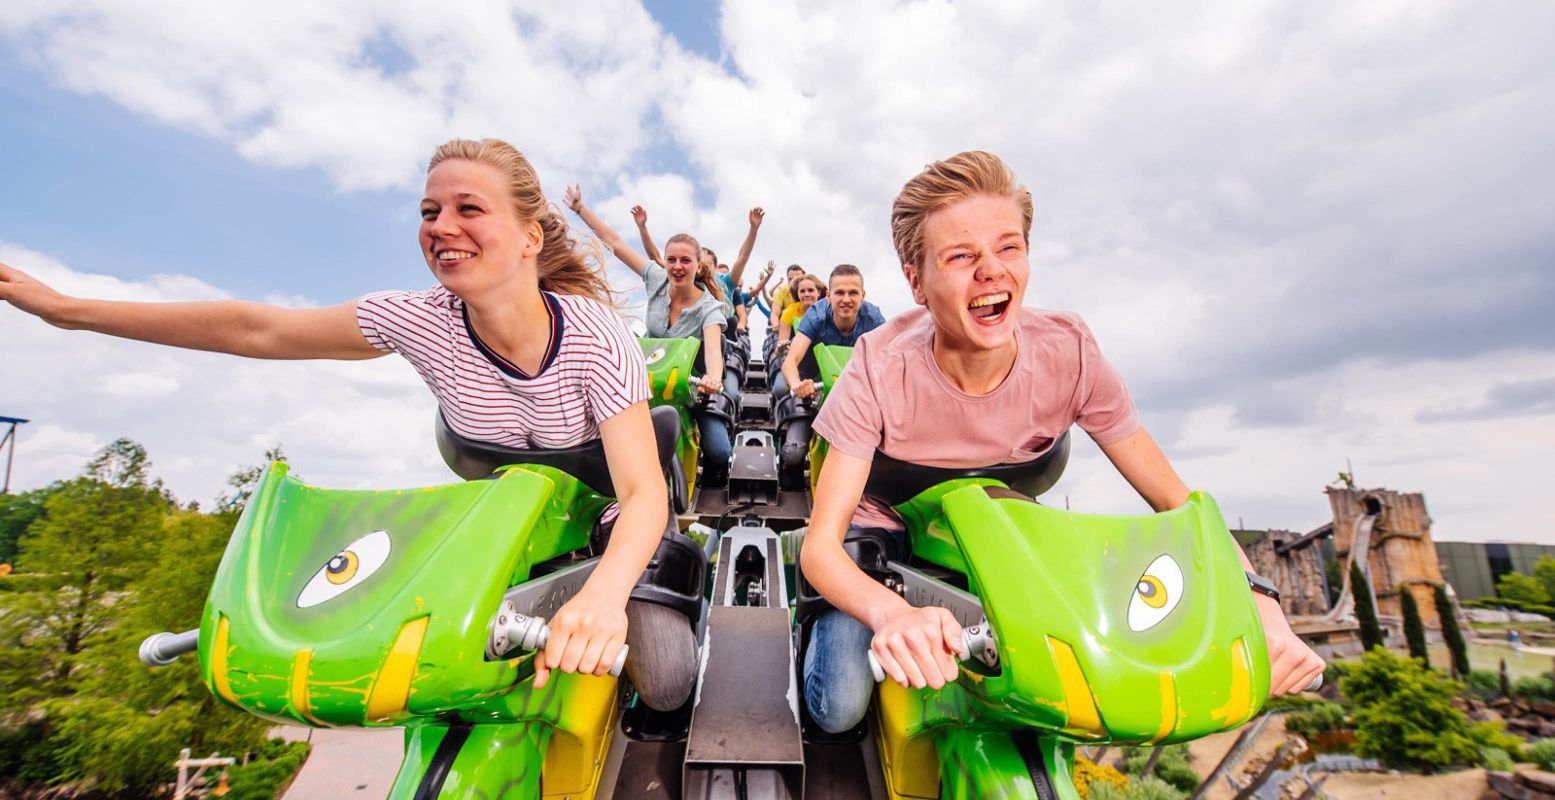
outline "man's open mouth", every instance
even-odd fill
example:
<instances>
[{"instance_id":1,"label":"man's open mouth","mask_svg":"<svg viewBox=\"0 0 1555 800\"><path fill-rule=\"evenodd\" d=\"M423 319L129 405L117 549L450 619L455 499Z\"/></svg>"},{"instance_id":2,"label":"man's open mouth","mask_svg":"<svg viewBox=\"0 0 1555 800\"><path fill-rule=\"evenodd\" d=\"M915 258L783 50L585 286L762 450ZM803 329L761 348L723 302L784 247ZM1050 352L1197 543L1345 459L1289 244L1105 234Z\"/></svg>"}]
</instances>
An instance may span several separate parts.
<instances>
[{"instance_id":1,"label":"man's open mouth","mask_svg":"<svg viewBox=\"0 0 1555 800\"><path fill-rule=\"evenodd\" d=\"M1001 292L978 297L968 304L968 312L979 322L985 324L997 324L1003 320L1010 306L1011 296L1008 292Z\"/></svg>"}]
</instances>

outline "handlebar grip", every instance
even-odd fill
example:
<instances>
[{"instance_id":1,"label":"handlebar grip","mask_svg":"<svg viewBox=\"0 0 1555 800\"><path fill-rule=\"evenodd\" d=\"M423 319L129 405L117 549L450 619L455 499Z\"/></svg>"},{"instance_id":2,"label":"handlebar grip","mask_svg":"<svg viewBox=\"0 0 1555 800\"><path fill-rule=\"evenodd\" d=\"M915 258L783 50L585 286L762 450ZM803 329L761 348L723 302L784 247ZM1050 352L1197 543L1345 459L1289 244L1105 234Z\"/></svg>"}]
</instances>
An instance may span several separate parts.
<instances>
[{"instance_id":1,"label":"handlebar grip","mask_svg":"<svg viewBox=\"0 0 1555 800\"><path fill-rule=\"evenodd\" d=\"M170 665L181 655L197 650L200 630L196 628L182 633L160 632L147 637L141 644L138 652L140 660L149 667L157 667Z\"/></svg>"},{"instance_id":2,"label":"handlebar grip","mask_svg":"<svg viewBox=\"0 0 1555 800\"><path fill-rule=\"evenodd\" d=\"M992 668L996 668L999 662L996 642L991 629L985 625L975 625L963 629L962 646L958 655L959 661L977 660ZM874 680L878 683L885 680L886 674L875 653L871 649L867 654L868 661Z\"/></svg>"},{"instance_id":3,"label":"handlebar grip","mask_svg":"<svg viewBox=\"0 0 1555 800\"><path fill-rule=\"evenodd\" d=\"M516 649L531 651L543 649L550 638L550 629L542 618L520 614L506 599L493 623L486 651L487 658L491 660L502 660L510 652ZM618 678L622 673L629 648L623 644L608 674Z\"/></svg>"}]
</instances>

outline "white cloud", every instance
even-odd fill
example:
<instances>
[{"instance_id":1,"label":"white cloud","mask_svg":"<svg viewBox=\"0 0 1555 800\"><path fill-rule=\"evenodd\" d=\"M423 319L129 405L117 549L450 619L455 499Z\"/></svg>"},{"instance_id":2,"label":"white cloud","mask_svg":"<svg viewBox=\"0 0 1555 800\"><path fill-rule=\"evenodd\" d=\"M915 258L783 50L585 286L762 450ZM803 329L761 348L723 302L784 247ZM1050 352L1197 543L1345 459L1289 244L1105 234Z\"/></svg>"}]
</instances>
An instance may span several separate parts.
<instances>
[{"instance_id":1,"label":"white cloud","mask_svg":"<svg viewBox=\"0 0 1555 800\"><path fill-rule=\"evenodd\" d=\"M0 8L0 29L59 84L224 142L262 165L324 169L342 190L413 184L432 145L452 135L499 135L521 144L558 200L562 182L580 181L599 213L630 238L629 206L643 202L659 240L684 229L732 259L753 204L769 210L753 264L799 262L822 274L843 260L864 267L872 299L894 313L910 306L886 229L889 205L903 181L929 161L974 146L1003 154L1036 194L1030 304L1081 311L1141 401L1145 418L1193 483L1213 489L1228 513L1258 525L1301 527L1327 514L1318 490L1348 455L1365 481L1426 493L1442 537L1555 537L1555 522L1533 499L1549 434L1547 403L1497 417L1520 382L1549 379L1555 331L1548 220L1555 217L1555 162L1542 155L1555 135L1555 81L1543 40L1555 8L1534 3L1481 8L1443 2L1313 6L1274 2L1132 6L976 2L728 3L720 11L723 65L683 52L634 1L602 0L558 16L493 4L478 9L356 2L305 8L194 3L136 6L93 0L63 12L44 2L15 2ZM261 439L283 441L304 474L403 484L399 464L425 462L425 418L401 408L426 393L388 365L255 365L116 344L100 352L80 333L10 361L51 376L65 362L79 388L155 375L180 387L161 400L253 409L206 435L238 442L212 473L252 460ZM219 297L194 266L169 266L188 275L133 283L58 269L60 287L93 297ZM1083 508L1138 509L1137 500L1088 444L1061 487ZM85 418L69 426L111 439L103 410L62 406ZM612 264L611 282L641 298L632 275ZM318 442L319 474L302 459L303 439ZM55 267L37 254L11 252L17 263ZM660 162L674 150L694 174ZM308 304L304 283L285 304ZM22 324L0 313L0 330Z\"/></svg>"}]
</instances>

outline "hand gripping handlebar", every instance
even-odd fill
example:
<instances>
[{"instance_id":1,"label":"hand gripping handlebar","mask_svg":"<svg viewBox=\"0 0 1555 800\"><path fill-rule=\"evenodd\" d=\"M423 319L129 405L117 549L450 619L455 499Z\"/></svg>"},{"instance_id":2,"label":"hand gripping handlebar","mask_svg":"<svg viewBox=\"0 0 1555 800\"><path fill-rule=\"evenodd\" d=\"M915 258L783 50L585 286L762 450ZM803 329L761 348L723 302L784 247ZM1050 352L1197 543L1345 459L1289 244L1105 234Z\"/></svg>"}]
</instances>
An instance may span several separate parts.
<instances>
[{"instance_id":1,"label":"hand gripping handlebar","mask_svg":"<svg viewBox=\"0 0 1555 800\"><path fill-rule=\"evenodd\" d=\"M964 628L962 641L958 657L961 662L976 659L991 668L997 668L999 661L996 641L992 629L984 623ZM875 653L871 649L868 653L868 660L871 671L876 682L885 681L886 674Z\"/></svg>"},{"instance_id":2,"label":"hand gripping handlebar","mask_svg":"<svg viewBox=\"0 0 1555 800\"><path fill-rule=\"evenodd\" d=\"M493 621L485 655L490 660L500 660L516 649L531 651L545 647L550 637L550 630L542 618L521 614L511 600L504 599ZM610 676L619 676L623 670L629 647L623 644L609 671Z\"/></svg>"}]
</instances>

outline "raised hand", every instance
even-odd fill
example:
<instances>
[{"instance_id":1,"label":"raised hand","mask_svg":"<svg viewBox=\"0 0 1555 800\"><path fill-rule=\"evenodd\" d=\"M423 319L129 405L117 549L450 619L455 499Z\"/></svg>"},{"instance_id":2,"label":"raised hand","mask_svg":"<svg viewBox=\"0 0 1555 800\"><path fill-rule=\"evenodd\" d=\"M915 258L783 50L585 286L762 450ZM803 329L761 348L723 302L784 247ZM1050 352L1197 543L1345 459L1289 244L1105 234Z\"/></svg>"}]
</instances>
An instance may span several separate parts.
<instances>
[{"instance_id":1,"label":"raised hand","mask_svg":"<svg viewBox=\"0 0 1555 800\"><path fill-rule=\"evenodd\" d=\"M575 213L580 213L584 205L579 184L575 184L566 188L564 194L566 205Z\"/></svg>"},{"instance_id":2,"label":"raised hand","mask_svg":"<svg viewBox=\"0 0 1555 800\"><path fill-rule=\"evenodd\" d=\"M635 224L640 228L646 226L648 217L644 208L640 205L634 205L630 211Z\"/></svg>"},{"instance_id":3,"label":"raised hand","mask_svg":"<svg viewBox=\"0 0 1555 800\"><path fill-rule=\"evenodd\" d=\"M764 209L757 207L750 210L749 215L749 223L752 228L759 228L763 221L764 217Z\"/></svg>"}]
</instances>

